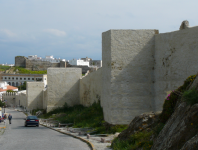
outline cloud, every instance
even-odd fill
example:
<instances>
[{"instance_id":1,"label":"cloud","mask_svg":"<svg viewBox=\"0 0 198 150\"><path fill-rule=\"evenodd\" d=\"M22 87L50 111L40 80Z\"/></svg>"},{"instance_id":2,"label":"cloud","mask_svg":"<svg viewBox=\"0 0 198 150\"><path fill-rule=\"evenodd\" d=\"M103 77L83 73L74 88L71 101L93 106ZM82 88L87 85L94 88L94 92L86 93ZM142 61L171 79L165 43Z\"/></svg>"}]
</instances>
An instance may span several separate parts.
<instances>
[{"instance_id":1,"label":"cloud","mask_svg":"<svg viewBox=\"0 0 198 150\"><path fill-rule=\"evenodd\" d=\"M11 31L7 29L1 29L0 31L6 35L8 37L15 37L17 35Z\"/></svg>"},{"instance_id":2,"label":"cloud","mask_svg":"<svg viewBox=\"0 0 198 150\"><path fill-rule=\"evenodd\" d=\"M46 32L56 36L65 36L67 34L65 32L57 29L45 29L44 32Z\"/></svg>"}]
</instances>

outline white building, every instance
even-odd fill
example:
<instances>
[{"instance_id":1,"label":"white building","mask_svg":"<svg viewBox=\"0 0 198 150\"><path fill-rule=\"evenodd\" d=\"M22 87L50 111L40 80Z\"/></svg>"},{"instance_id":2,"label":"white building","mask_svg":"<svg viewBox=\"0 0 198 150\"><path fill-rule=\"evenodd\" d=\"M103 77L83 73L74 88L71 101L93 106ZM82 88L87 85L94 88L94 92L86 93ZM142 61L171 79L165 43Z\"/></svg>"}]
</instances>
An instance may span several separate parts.
<instances>
[{"instance_id":1,"label":"white building","mask_svg":"<svg viewBox=\"0 0 198 150\"><path fill-rule=\"evenodd\" d=\"M88 66L89 68L89 61L85 61L80 59L77 60L75 59L71 60L69 60L69 64L71 65L82 66Z\"/></svg>"},{"instance_id":2,"label":"white building","mask_svg":"<svg viewBox=\"0 0 198 150\"><path fill-rule=\"evenodd\" d=\"M47 83L47 74L0 74L1 77L0 80L6 82L10 85L15 86L19 86L23 84L25 82L44 82L44 86L46 87Z\"/></svg>"},{"instance_id":3,"label":"white building","mask_svg":"<svg viewBox=\"0 0 198 150\"><path fill-rule=\"evenodd\" d=\"M4 92L5 94L7 90L18 91L18 88L13 86L11 86L8 84L6 83L8 82L0 81L0 100L2 100L2 96Z\"/></svg>"},{"instance_id":4,"label":"white building","mask_svg":"<svg viewBox=\"0 0 198 150\"><path fill-rule=\"evenodd\" d=\"M51 55L52 56L46 56L45 58L39 57L36 55L32 55L28 56L28 59L31 60L46 61L53 63L60 63L60 61L67 61L65 59L55 58Z\"/></svg>"}]
</instances>

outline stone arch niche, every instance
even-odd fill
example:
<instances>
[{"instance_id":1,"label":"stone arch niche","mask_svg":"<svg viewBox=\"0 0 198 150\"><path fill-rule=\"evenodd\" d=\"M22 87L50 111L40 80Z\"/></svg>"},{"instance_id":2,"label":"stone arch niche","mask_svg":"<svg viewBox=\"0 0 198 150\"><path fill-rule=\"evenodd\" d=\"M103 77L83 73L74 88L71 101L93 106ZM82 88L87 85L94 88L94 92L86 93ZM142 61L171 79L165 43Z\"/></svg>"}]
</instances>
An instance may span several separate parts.
<instances>
[{"instance_id":1,"label":"stone arch niche","mask_svg":"<svg viewBox=\"0 0 198 150\"><path fill-rule=\"evenodd\" d=\"M12 82L12 86L15 86L15 84L16 83Z\"/></svg>"}]
</instances>

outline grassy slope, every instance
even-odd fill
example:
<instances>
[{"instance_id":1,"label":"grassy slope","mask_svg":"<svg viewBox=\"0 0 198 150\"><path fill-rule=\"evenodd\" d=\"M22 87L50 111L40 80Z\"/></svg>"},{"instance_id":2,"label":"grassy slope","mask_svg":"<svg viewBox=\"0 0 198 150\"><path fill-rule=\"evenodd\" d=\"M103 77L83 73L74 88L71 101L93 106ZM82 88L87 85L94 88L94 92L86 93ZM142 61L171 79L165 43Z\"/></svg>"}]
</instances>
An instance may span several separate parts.
<instances>
[{"instance_id":1,"label":"grassy slope","mask_svg":"<svg viewBox=\"0 0 198 150\"><path fill-rule=\"evenodd\" d=\"M89 107L85 107L81 105L77 105L73 107L68 107L66 103L62 108L60 108L56 109L42 116L42 117L46 118L50 118L50 117L55 119L62 123L72 123L74 124L73 127L81 128L86 127L91 127L95 129L96 133L111 133L120 132L127 128L127 126L125 125L118 125L114 126L109 124L104 121L103 115L103 111L100 105L100 103L94 103L93 105ZM60 114L58 115L52 115L54 114Z\"/></svg>"}]
</instances>

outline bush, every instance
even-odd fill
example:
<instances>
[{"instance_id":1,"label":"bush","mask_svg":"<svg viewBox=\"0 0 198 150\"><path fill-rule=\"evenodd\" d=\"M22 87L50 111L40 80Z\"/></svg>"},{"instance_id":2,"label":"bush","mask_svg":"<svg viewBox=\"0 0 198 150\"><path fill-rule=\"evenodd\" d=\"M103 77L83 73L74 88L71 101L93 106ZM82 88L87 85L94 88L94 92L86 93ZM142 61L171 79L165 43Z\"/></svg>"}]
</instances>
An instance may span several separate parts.
<instances>
[{"instance_id":1,"label":"bush","mask_svg":"<svg viewBox=\"0 0 198 150\"><path fill-rule=\"evenodd\" d=\"M190 89L192 90L188 90L184 92L182 96L182 100L184 101L189 105L195 105L193 104L198 103L198 91L195 89Z\"/></svg>"},{"instance_id":2,"label":"bush","mask_svg":"<svg viewBox=\"0 0 198 150\"><path fill-rule=\"evenodd\" d=\"M160 116L160 122L163 123L167 123L165 122L169 119L173 112L174 112L177 101L180 100L181 97L177 94L176 93L177 91L181 93L184 93L189 87L196 77L196 75L191 75L193 76L190 76L185 80L183 85L181 86L176 90L170 93L165 100L163 106L163 110Z\"/></svg>"}]
</instances>

